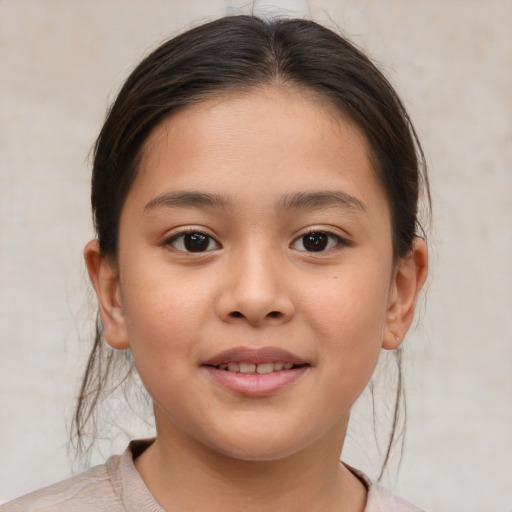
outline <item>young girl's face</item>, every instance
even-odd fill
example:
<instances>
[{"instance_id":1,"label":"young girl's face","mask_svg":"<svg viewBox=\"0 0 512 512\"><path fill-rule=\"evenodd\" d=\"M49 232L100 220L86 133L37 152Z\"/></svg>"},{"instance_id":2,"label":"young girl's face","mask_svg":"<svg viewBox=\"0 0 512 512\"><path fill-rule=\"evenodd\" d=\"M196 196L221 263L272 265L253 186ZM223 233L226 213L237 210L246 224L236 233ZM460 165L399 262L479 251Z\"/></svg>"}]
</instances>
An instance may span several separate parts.
<instances>
[{"instance_id":1,"label":"young girl's face","mask_svg":"<svg viewBox=\"0 0 512 512\"><path fill-rule=\"evenodd\" d=\"M140 168L121 212L117 266L103 259L99 291L106 340L117 348L131 347L139 375L154 401L158 435L187 442L244 460L273 460L312 447L337 445L341 450L350 408L368 382L376 364L381 347L394 348L407 329L411 318L403 318L404 301L415 298L404 289L407 273L393 263L390 208L369 159L367 141L356 126L323 100L303 90L269 87L238 94L226 94L182 110L157 127L147 141Z\"/></svg>"}]
</instances>

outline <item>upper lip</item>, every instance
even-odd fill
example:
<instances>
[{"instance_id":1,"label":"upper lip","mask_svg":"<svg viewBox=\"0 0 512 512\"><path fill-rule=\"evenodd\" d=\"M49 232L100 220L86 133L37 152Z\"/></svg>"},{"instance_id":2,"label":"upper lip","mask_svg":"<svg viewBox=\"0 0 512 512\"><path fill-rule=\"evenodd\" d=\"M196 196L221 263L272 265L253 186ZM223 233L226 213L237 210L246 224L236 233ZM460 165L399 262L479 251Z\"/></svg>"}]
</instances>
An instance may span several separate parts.
<instances>
[{"instance_id":1,"label":"upper lip","mask_svg":"<svg viewBox=\"0 0 512 512\"><path fill-rule=\"evenodd\" d=\"M307 364L306 360L286 350L276 347L269 346L256 348L240 346L241 347L235 347L222 351L204 362L203 365L212 366L217 366L224 363L235 362L242 362L258 364L263 363L277 362L290 363L297 365Z\"/></svg>"}]
</instances>

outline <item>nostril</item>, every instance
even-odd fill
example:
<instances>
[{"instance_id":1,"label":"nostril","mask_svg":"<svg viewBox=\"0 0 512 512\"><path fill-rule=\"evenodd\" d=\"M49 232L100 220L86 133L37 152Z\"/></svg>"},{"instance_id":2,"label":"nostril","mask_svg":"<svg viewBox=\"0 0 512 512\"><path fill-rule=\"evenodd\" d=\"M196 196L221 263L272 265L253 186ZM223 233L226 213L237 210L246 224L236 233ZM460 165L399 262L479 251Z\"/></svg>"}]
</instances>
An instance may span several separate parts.
<instances>
[{"instance_id":1,"label":"nostril","mask_svg":"<svg viewBox=\"0 0 512 512\"><path fill-rule=\"evenodd\" d=\"M272 311L265 315L271 318L278 318L281 316L281 312L277 311ZM230 315L231 317L236 318L243 318L244 316L244 314L239 311L233 311Z\"/></svg>"}]
</instances>

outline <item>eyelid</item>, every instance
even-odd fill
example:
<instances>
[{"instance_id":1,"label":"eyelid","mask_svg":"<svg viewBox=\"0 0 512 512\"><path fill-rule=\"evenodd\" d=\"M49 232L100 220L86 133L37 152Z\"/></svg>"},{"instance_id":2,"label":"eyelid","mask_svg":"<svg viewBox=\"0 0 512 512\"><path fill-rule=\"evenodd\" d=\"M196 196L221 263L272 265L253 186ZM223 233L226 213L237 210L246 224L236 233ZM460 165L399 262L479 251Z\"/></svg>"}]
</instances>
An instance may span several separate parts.
<instances>
[{"instance_id":1,"label":"eyelid","mask_svg":"<svg viewBox=\"0 0 512 512\"><path fill-rule=\"evenodd\" d=\"M348 247L352 246L353 244L347 237L337 232L331 228L322 227L318 226L319 227L310 227L296 236L291 242L290 247L301 252L306 252L309 254L318 254L327 253L337 249L339 250ZM305 249L297 249L292 246L305 236L311 234L324 234L337 240L336 246L324 250L318 251L308 251Z\"/></svg>"},{"instance_id":2,"label":"eyelid","mask_svg":"<svg viewBox=\"0 0 512 512\"><path fill-rule=\"evenodd\" d=\"M162 246L171 246L173 250L181 253L190 254L196 254L198 255L208 253L214 250L218 250L222 247L220 243L214 235L210 234L206 228L198 226L189 226L177 228L170 234L166 235L162 242ZM217 247L207 249L203 251L189 251L185 249L179 249L173 245L176 241L189 234L200 234L209 238Z\"/></svg>"}]
</instances>

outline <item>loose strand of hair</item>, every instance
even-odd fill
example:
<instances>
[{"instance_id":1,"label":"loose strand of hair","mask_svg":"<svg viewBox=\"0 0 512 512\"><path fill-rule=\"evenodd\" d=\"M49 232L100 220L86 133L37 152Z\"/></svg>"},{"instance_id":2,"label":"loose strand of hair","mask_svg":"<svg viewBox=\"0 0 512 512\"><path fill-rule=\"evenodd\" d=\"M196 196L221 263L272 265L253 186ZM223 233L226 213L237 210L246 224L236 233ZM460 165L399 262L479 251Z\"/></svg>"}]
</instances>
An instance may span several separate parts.
<instances>
[{"instance_id":1,"label":"loose strand of hair","mask_svg":"<svg viewBox=\"0 0 512 512\"><path fill-rule=\"evenodd\" d=\"M403 385L402 364L402 349L399 348L394 352L397 369L397 381L392 420L391 431L388 441L384 458L378 478L379 483L381 481L389 465L392 453L396 445L400 443L399 457L397 473L402 462L405 439L406 407L406 402L405 389ZM374 413L375 415L375 406Z\"/></svg>"}]
</instances>

